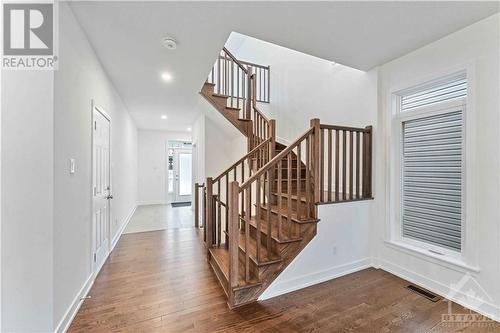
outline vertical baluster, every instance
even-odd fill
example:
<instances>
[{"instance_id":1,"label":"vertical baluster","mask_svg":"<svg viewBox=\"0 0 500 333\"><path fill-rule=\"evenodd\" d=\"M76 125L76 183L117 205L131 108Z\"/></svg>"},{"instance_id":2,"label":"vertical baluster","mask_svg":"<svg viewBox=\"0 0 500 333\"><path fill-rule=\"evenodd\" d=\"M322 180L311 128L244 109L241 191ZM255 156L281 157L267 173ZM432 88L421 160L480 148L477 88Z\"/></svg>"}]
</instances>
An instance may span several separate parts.
<instances>
[{"instance_id":1,"label":"vertical baluster","mask_svg":"<svg viewBox=\"0 0 500 333\"><path fill-rule=\"evenodd\" d=\"M206 202L207 198L206 190L206 186L204 187L203 188L203 214L202 218L203 236L205 242L206 242L207 226L207 206Z\"/></svg>"},{"instance_id":2,"label":"vertical baluster","mask_svg":"<svg viewBox=\"0 0 500 333\"><path fill-rule=\"evenodd\" d=\"M277 213L278 229L278 239L281 240L282 238L282 223L281 216L282 196L282 160L279 160L277 170L278 175L277 176L278 179L277 190L278 197L277 202L278 209ZM268 209L271 209L270 205Z\"/></svg>"},{"instance_id":3,"label":"vertical baluster","mask_svg":"<svg viewBox=\"0 0 500 333\"><path fill-rule=\"evenodd\" d=\"M219 246L221 245L222 233L222 228L221 209L222 207L221 202L222 198L221 197L221 183L219 179L217 182L217 231L217 245Z\"/></svg>"},{"instance_id":4,"label":"vertical baluster","mask_svg":"<svg viewBox=\"0 0 500 333\"><path fill-rule=\"evenodd\" d=\"M212 178L208 176L206 183L207 188L206 189L207 193L206 194L207 198L206 202L207 202L206 206L207 210L206 223L206 236L207 252L208 248L212 247L213 243L213 218L212 220L213 214L213 210L212 212L213 204L213 189ZM208 252L207 253L208 256Z\"/></svg>"},{"instance_id":5,"label":"vertical baluster","mask_svg":"<svg viewBox=\"0 0 500 333\"><path fill-rule=\"evenodd\" d=\"M237 102L237 106L235 107L239 108L240 106L240 86L239 88L240 82L240 69L238 65L237 68L237 76L236 80L237 96L236 100Z\"/></svg>"},{"instance_id":6,"label":"vertical baluster","mask_svg":"<svg viewBox=\"0 0 500 333\"><path fill-rule=\"evenodd\" d=\"M268 83L267 100L265 101L270 102L270 66L268 66L268 73L267 77Z\"/></svg>"},{"instance_id":7,"label":"vertical baluster","mask_svg":"<svg viewBox=\"0 0 500 333\"><path fill-rule=\"evenodd\" d=\"M255 216L256 222L256 258L258 263L260 262L261 254L261 177L256 178L256 218Z\"/></svg>"},{"instance_id":8,"label":"vertical baluster","mask_svg":"<svg viewBox=\"0 0 500 333\"><path fill-rule=\"evenodd\" d=\"M287 202L287 216L288 234L288 238L291 238L291 229L292 199L292 152L290 152L287 156L287 192L288 197Z\"/></svg>"},{"instance_id":9,"label":"vertical baluster","mask_svg":"<svg viewBox=\"0 0 500 333\"><path fill-rule=\"evenodd\" d=\"M217 93L220 94L221 94L221 58L219 54L219 57L217 59Z\"/></svg>"},{"instance_id":10,"label":"vertical baluster","mask_svg":"<svg viewBox=\"0 0 500 333\"><path fill-rule=\"evenodd\" d=\"M354 146L353 141L354 132L350 131L349 132L349 181L349 199L352 200L353 198L353 175L354 171L353 164L354 157L353 154L353 150Z\"/></svg>"},{"instance_id":11,"label":"vertical baluster","mask_svg":"<svg viewBox=\"0 0 500 333\"><path fill-rule=\"evenodd\" d=\"M231 99L231 107L234 107L234 100L233 102L234 95L234 62L232 58L231 61L231 70L230 75L231 93L230 91Z\"/></svg>"},{"instance_id":12,"label":"vertical baluster","mask_svg":"<svg viewBox=\"0 0 500 333\"><path fill-rule=\"evenodd\" d=\"M241 164L241 181L242 185L244 183L245 169L245 165L246 161L242 161ZM242 214L245 214L243 196L244 196L244 192L242 192L241 210Z\"/></svg>"},{"instance_id":13,"label":"vertical baluster","mask_svg":"<svg viewBox=\"0 0 500 333\"><path fill-rule=\"evenodd\" d=\"M367 158L366 167L366 180L367 178L366 187L366 198L371 198L372 196L372 126L367 126L366 129L366 138L367 136L366 143L366 160Z\"/></svg>"},{"instance_id":14,"label":"vertical baluster","mask_svg":"<svg viewBox=\"0 0 500 333\"><path fill-rule=\"evenodd\" d=\"M246 189L245 202L246 200L245 207L245 242L244 246L245 250L245 280L248 282L250 279L249 258L249 254L250 246L249 248L250 230L251 206L251 192L250 187Z\"/></svg>"},{"instance_id":15,"label":"vertical baluster","mask_svg":"<svg viewBox=\"0 0 500 333\"><path fill-rule=\"evenodd\" d=\"M332 200L332 158L333 160L332 151L332 130L328 128L328 186L327 191L328 189L328 195L327 199L330 203Z\"/></svg>"},{"instance_id":16,"label":"vertical baluster","mask_svg":"<svg viewBox=\"0 0 500 333\"><path fill-rule=\"evenodd\" d=\"M239 273L238 271L239 267L239 232L238 228L239 222L238 205L238 201L239 189L238 182L234 181L231 185L229 189L229 199L227 203L228 206L230 219L228 232L229 236L228 248L229 250L229 281L230 289L238 285Z\"/></svg>"},{"instance_id":17,"label":"vertical baluster","mask_svg":"<svg viewBox=\"0 0 500 333\"><path fill-rule=\"evenodd\" d=\"M360 195L360 132L356 130L356 199L359 199Z\"/></svg>"},{"instance_id":18,"label":"vertical baluster","mask_svg":"<svg viewBox=\"0 0 500 333\"><path fill-rule=\"evenodd\" d=\"M346 192L347 188L346 181L346 158L347 154L346 143L346 132L344 129L342 132L342 138L343 136L342 143L342 192L342 199L346 201Z\"/></svg>"},{"instance_id":19,"label":"vertical baluster","mask_svg":"<svg viewBox=\"0 0 500 333\"><path fill-rule=\"evenodd\" d=\"M311 157L310 146L311 142L310 138L311 134L306 137L306 175L305 179L306 193L306 218L309 219L311 215L310 216L311 210L311 194L310 183L311 177L310 179Z\"/></svg>"},{"instance_id":20,"label":"vertical baluster","mask_svg":"<svg viewBox=\"0 0 500 333\"><path fill-rule=\"evenodd\" d=\"M319 164L320 170L320 201L324 203L324 129L320 129L321 141L320 151L321 161Z\"/></svg>"},{"instance_id":21,"label":"vertical baluster","mask_svg":"<svg viewBox=\"0 0 500 333\"><path fill-rule=\"evenodd\" d=\"M194 222L195 228L199 228L199 186L200 186L196 181L194 188L195 189L194 196Z\"/></svg>"},{"instance_id":22,"label":"vertical baluster","mask_svg":"<svg viewBox=\"0 0 500 333\"><path fill-rule=\"evenodd\" d=\"M225 212L225 218L226 224L225 222L226 228L226 232L228 232L229 228L229 211L228 206L230 198L229 197L229 173L226 173L225 180L225 186L226 184L225 191L225 201L226 199L225 205L226 203ZM227 234L225 238L226 239L226 243L227 245L229 240Z\"/></svg>"},{"instance_id":23,"label":"vertical baluster","mask_svg":"<svg viewBox=\"0 0 500 333\"><path fill-rule=\"evenodd\" d=\"M340 174L339 165L339 157L340 159L339 152L340 145L339 140L340 140L339 135L339 130L335 130L335 201L339 201L339 185L340 187L339 180L339 172Z\"/></svg>"},{"instance_id":24,"label":"vertical baluster","mask_svg":"<svg viewBox=\"0 0 500 333\"><path fill-rule=\"evenodd\" d=\"M268 198L266 206L268 208L266 211L267 233L266 246L267 246L268 260L271 260L271 239L272 227L271 212L270 207L271 199L270 201L271 194L270 187L271 189L271 184L269 183L271 179L270 176L270 171L266 171L266 177L268 182L267 189L267 198Z\"/></svg>"},{"instance_id":25,"label":"vertical baluster","mask_svg":"<svg viewBox=\"0 0 500 333\"><path fill-rule=\"evenodd\" d=\"M310 126L314 128L313 133L312 151L313 175L312 175L314 187L313 188L313 205L320 201L320 192L322 188L321 183L321 179L320 170L323 162L322 161L320 152L322 149L321 140L320 136L321 136L320 122L319 119L311 119Z\"/></svg>"},{"instance_id":26,"label":"vertical baluster","mask_svg":"<svg viewBox=\"0 0 500 333\"><path fill-rule=\"evenodd\" d=\"M301 172L300 172L302 168L301 159L301 147L302 143L299 143L297 147L297 167L296 165L297 173L297 179L296 184L297 190L296 188L297 198L297 202L296 206L297 218L300 219L301 217L301 176Z\"/></svg>"}]
</instances>

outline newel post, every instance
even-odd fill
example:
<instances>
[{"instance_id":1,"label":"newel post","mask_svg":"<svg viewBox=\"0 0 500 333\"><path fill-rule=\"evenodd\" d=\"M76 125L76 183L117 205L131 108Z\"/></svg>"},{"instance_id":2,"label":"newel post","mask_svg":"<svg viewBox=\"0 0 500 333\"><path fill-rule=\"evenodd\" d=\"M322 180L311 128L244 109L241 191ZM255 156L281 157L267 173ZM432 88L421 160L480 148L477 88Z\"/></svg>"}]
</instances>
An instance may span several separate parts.
<instances>
[{"instance_id":1,"label":"newel post","mask_svg":"<svg viewBox=\"0 0 500 333\"><path fill-rule=\"evenodd\" d=\"M206 184L206 225L205 229L206 235L206 239L207 255L209 255L209 248L211 248L213 244L213 238L214 234L213 229L213 190L212 177L208 177Z\"/></svg>"},{"instance_id":2,"label":"newel post","mask_svg":"<svg viewBox=\"0 0 500 333\"><path fill-rule=\"evenodd\" d=\"M230 183L229 189L228 206L229 213L228 215L229 221L228 225L229 241L228 248L229 246L229 280L230 290L238 285L238 278L239 274L238 270L239 266L239 207L239 186L237 180ZM231 299L230 302L231 305Z\"/></svg>"},{"instance_id":3,"label":"newel post","mask_svg":"<svg viewBox=\"0 0 500 333\"><path fill-rule=\"evenodd\" d=\"M320 135L321 135L320 120L316 118L310 120L310 126L314 128L313 145L312 153L313 171L313 178L314 176L313 186L314 202L316 203L320 202L320 169L321 165L320 156L320 152L322 148L320 145L321 144Z\"/></svg>"},{"instance_id":4,"label":"newel post","mask_svg":"<svg viewBox=\"0 0 500 333\"><path fill-rule=\"evenodd\" d=\"M363 185L364 188L365 198L372 198L372 167L373 159L372 161L373 130L372 126L366 126L366 138L364 150L364 156L366 159L366 171L364 171L364 174L366 181Z\"/></svg>"},{"instance_id":5,"label":"newel post","mask_svg":"<svg viewBox=\"0 0 500 333\"><path fill-rule=\"evenodd\" d=\"M199 185L200 187L199 183L196 182L194 188L194 219L195 221L194 222L195 228L199 228Z\"/></svg>"}]
</instances>

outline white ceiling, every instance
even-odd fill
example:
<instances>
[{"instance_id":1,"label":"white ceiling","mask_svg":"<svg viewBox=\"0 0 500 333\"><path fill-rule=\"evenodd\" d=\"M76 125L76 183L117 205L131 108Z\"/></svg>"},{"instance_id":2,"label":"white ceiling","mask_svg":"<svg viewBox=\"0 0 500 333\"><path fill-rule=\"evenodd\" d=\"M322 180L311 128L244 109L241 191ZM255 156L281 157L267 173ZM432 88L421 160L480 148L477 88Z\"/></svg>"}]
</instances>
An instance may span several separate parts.
<instances>
[{"instance_id":1,"label":"white ceiling","mask_svg":"<svg viewBox=\"0 0 500 333\"><path fill-rule=\"evenodd\" d=\"M148 129L184 130L191 125L197 114L196 106L198 93L217 55L230 33L234 31L329 60L363 70L367 70L396 58L499 11L499 2L182 2L93 2L72 2L71 6L78 20L87 34L99 58L128 108L139 128ZM178 41L178 50L170 51L161 46L160 42L165 33ZM169 84L160 79L160 71L170 71L175 78ZM160 114L167 114L168 120L160 120Z\"/></svg>"}]
</instances>

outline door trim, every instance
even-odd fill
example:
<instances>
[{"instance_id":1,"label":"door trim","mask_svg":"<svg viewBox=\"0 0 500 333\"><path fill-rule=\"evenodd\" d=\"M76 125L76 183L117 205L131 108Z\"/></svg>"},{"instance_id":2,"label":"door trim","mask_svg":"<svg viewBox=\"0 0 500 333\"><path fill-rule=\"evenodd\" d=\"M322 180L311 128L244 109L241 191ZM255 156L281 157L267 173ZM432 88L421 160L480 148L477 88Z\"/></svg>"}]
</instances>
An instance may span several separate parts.
<instances>
[{"instance_id":1,"label":"door trim","mask_svg":"<svg viewBox=\"0 0 500 333\"><path fill-rule=\"evenodd\" d=\"M93 233L93 225L92 220L94 212L94 201L93 176L94 178L93 170L94 156L93 152L94 146L94 109L109 121L109 159L108 163L109 167L109 180L110 190L112 193L112 171L111 162L112 150L111 146L112 130L112 126L111 117L105 112L103 108L95 103L94 99L91 99L91 106L90 110L91 116L90 128L91 132L90 159L91 176L90 181L90 199L91 203L90 208L91 209L90 214L90 260L91 272L94 277L97 275L107 259L110 253L112 244L111 235L112 207L111 202L108 203L109 211L109 216L106 228L108 235L107 253L105 254L105 258L99 267L94 266Z\"/></svg>"}]
</instances>

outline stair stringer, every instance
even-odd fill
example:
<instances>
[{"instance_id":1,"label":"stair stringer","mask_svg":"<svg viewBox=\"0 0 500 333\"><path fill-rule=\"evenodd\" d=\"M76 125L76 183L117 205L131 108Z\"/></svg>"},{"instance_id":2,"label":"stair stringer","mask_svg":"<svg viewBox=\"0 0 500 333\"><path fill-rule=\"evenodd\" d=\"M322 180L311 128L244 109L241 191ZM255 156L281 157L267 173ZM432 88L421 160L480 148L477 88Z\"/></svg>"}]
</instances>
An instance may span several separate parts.
<instances>
[{"instance_id":1,"label":"stair stringer","mask_svg":"<svg viewBox=\"0 0 500 333\"><path fill-rule=\"evenodd\" d=\"M252 121L248 120L240 119L239 114L240 110L235 108L231 108L227 106L227 100L229 96L218 95L214 93L214 86L216 85L206 82L205 82L200 93L206 100L210 102L215 109L216 109L232 124L246 137L250 137L252 130Z\"/></svg>"}]
</instances>

